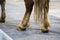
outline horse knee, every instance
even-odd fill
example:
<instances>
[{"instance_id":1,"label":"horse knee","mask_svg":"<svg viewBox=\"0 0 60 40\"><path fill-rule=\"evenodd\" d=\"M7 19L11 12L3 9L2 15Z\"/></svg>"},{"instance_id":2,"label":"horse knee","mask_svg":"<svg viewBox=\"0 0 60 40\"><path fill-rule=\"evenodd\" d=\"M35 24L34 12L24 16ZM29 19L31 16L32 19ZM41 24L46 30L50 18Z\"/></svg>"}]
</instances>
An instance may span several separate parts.
<instances>
[{"instance_id":1,"label":"horse knee","mask_svg":"<svg viewBox=\"0 0 60 40\"><path fill-rule=\"evenodd\" d=\"M33 8L34 3L33 0L25 0L26 11L31 12Z\"/></svg>"}]
</instances>

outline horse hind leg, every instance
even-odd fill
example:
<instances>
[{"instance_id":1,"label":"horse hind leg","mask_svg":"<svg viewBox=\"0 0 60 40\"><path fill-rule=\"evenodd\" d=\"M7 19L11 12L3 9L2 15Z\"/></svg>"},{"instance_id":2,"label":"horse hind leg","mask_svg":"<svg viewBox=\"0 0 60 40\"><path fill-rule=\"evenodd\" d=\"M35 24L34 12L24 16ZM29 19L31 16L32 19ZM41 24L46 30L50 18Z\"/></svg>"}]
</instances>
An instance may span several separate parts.
<instances>
[{"instance_id":1,"label":"horse hind leg","mask_svg":"<svg viewBox=\"0 0 60 40\"><path fill-rule=\"evenodd\" d=\"M33 1L31 0L23 0L25 1L26 11L23 19L21 23L18 27L17 30L20 31L20 30L25 31L26 29L27 28L28 28L30 24L30 20L29 22L30 18L30 17L33 7Z\"/></svg>"},{"instance_id":2,"label":"horse hind leg","mask_svg":"<svg viewBox=\"0 0 60 40\"><path fill-rule=\"evenodd\" d=\"M49 0L47 0L44 5L44 19L43 26L41 30L43 33L48 33L50 28L50 24L48 19L48 15L49 7Z\"/></svg>"},{"instance_id":3,"label":"horse hind leg","mask_svg":"<svg viewBox=\"0 0 60 40\"><path fill-rule=\"evenodd\" d=\"M4 0L1 4L1 15L0 22L4 23L5 21L5 16L6 18L5 11L5 2Z\"/></svg>"}]
</instances>

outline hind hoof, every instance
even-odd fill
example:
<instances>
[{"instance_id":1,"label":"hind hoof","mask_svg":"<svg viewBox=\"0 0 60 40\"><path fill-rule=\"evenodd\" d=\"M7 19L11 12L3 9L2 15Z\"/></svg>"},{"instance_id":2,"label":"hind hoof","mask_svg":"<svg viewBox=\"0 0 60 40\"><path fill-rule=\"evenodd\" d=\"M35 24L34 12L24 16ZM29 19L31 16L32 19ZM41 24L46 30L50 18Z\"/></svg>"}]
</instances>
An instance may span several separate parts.
<instances>
[{"instance_id":1,"label":"hind hoof","mask_svg":"<svg viewBox=\"0 0 60 40\"><path fill-rule=\"evenodd\" d=\"M50 31L48 30L41 29L41 32L44 33L48 33Z\"/></svg>"}]
</instances>

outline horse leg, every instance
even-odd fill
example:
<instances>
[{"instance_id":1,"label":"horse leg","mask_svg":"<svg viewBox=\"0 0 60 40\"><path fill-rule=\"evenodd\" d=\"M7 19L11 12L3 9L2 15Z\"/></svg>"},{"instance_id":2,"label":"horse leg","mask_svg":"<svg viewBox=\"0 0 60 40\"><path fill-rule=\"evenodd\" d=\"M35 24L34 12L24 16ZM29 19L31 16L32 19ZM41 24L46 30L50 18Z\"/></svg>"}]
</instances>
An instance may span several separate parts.
<instances>
[{"instance_id":1,"label":"horse leg","mask_svg":"<svg viewBox=\"0 0 60 40\"><path fill-rule=\"evenodd\" d=\"M33 0L23 0L25 1L26 11L23 19L21 23L17 29L18 31L22 30L22 31L26 30L27 27L29 27L30 23L29 21L30 17L33 7L33 2L34 4Z\"/></svg>"},{"instance_id":2,"label":"horse leg","mask_svg":"<svg viewBox=\"0 0 60 40\"><path fill-rule=\"evenodd\" d=\"M47 33L49 31L50 25L48 18L48 14L49 8L49 0L47 0L44 4L44 19L43 26L41 30L43 33Z\"/></svg>"},{"instance_id":3,"label":"horse leg","mask_svg":"<svg viewBox=\"0 0 60 40\"><path fill-rule=\"evenodd\" d=\"M5 11L5 1L3 1L1 5L1 11L2 9L1 13L1 17L0 22L5 22L5 16L6 18Z\"/></svg>"}]
</instances>

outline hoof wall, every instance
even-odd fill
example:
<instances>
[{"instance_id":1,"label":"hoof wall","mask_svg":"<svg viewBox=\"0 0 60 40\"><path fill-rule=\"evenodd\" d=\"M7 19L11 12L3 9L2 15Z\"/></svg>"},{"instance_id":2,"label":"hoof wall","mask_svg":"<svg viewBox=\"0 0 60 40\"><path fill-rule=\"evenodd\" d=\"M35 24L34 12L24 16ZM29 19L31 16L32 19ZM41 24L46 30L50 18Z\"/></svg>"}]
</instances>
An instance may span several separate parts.
<instances>
[{"instance_id":1,"label":"hoof wall","mask_svg":"<svg viewBox=\"0 0 60 40\"><path fill-rule=\"evenodd\" d=\"M48 33L50 31L46 30L48 31L42 31L42 33Z\"/></svg>"},{"instance_id":2,"label":"hoof wall","mask_svg":"<svg viewBox=\"0 0 60 40\"><path fill-rule=\"evenodd\" d=\"M5 20L0 20L0 23L5 23Z\"/></svg>"},{"instance_id":3,"label":"hoof wall","mask_svg":"<svg viewBox=\"0 0 60 40\"><path fill-rule=\"evenodd\" d=\"M17 30L20 31L25 31L26 29L27 28L22 29L24 28L18 27Z\"/></svg>"},{"instance_id":4,"label":"hoof wall","mask_svg":"<svg viewBox=\"0 0 60 40\"><path fill-rule=\"evenodd\" d=\"M42 30L41 28L41 32L44 33L48 33L50 31L48 30Z\"/></svg>"}]
</instances>

